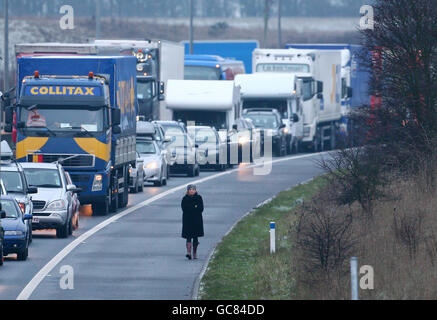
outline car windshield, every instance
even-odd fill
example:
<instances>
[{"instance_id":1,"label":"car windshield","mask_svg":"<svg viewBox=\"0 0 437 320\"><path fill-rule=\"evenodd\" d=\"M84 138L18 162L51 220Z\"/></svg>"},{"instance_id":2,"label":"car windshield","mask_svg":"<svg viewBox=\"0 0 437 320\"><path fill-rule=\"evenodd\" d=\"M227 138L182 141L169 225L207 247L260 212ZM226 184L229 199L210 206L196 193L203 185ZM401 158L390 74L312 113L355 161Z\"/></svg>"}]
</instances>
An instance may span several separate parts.
<instances>
[{"instance_id":1,"label":"car windshield","mask_svg":"<svg viewBox=\"0 0 437 320\"><path fill-rule=\"evenodd\" d=\"M185 66L184 71L184 79L187 80L220 80L221 76L220 71L220 69L215 67L193 66Z\"/></svg>"},{"instance_id":2,"label":"car windshield","mask_svg":"<svg viewBox=\"0 0 437 320\"><path fill-rule=\"evenodd\" d=\"M217 141L216 135L213 129L209 128L196 128L195 131L195 142L200 144L201 143L215 144ZM193 140L194 137L192 136L194 127L188 129L188 132L191 133L190 138Z\"/></svg>"},{"instance_id":3,"label":"car windshield","mask_svg":"<svg viewBox=\"0 0 437 320\"><path fill-rule=\"evenodd\" d=\"M139 154L155 154L156 152L155 144L151 141L137 141L136 144L136 149Z\"/></svg>"},{"instance_id":4,"label":"car windshield","mask_svg":"<svg viewBox=\"0 0 437 320\"><path fill-rule=\"evenodd\" d=\"M185 134L184 130L179 126L166 125L162 125L163 128L165 132L165 136L168 138L170 138L173 136L178 135Z\"/></svg>"},{"instance_id":5,"label":"car windshield","mask_svg":"<svg viewBox=\"0 0 437 320\"><path fill-rule=\"evenodd\" d=\"M275 109L280 113L282 118L287 120L288 116L288 107L287 100L285 99L245 99L243 103L243 109L257 108L270 109Z\"/></svg>"},{"instance_id":6,"label":"car windshield","mask_svg":"<svg viewBox=\"0 0 437 320\"><path fill-rule=\"evenodd\" d=\"M309 65L305 64L290 64L268 63L264 63L262 64L258 64L256 68L257 73L258 72L272 72L291 73L309 73L310 69Z\"/></svg>"},{"instance_id":7,"label":"car windshield","mask_svg":"<svg viewBox=\"0 0 437 320\"><path fill-rule=\"evenodd\" d=\"M59 173L57 169L51 169L29 168L25 168L25 174L28 182L30 186L48 188L62 188L61 179Z\"/></svg>"},{"instance_id":8,"label":"car windshield","mask_svg":"<svg viewBox=\"0 0 437 320\"><path fill-rule=\"evenodd\" d=\"M256 128L272 129L276 129L278 127L278 123L277 118L274 114L252 114L250 113L245 115L245 117L251 119Z\"/></svg>"},{"instance_id":9,"label":"car windshield","mask_svg":"<svg viewBox=\"0 0 437 320\"><path fill-rule=\"evenodd\" d=\"M6 213L6 218L17 218L19 217L19 213L18 209L15 204L13 200L7 199L2 199L0 200L2 211L3 209Z\"/></svg>"},{"instance_id":10,"label":"car windshield","mask_svg":"<svg viewBox=\"0 0 437 320\"><path fill-rule=\"evenodd\" d=\"M21 174L17 171L10 171L12 172L6 171L0 171L0 178L2 179L7 192L14 193L24 193L24 188Z\"/></svg>"},{"instance_id":11,"label":"car windshield","mask_svg":"<svg viewBox=\"0 0 437 320\"><path fill-rule=\"evenodd\" d=\"M20 119L28 130L46 131L48 129L54 132L71 131L100 132L104 130L106 114L105 108L88 108L90 109L73 107L69 108L62 106L37 106L29 108L22 107Z\"/></svg>"}]
</instances>

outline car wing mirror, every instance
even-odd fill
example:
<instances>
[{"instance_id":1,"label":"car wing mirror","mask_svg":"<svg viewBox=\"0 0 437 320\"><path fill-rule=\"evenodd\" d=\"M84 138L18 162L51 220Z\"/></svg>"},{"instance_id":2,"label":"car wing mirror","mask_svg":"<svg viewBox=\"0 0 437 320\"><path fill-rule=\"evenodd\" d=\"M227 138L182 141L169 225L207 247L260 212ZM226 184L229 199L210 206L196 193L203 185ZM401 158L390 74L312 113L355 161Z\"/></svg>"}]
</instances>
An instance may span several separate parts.
<instances>
[{"instance_id":1,"label":"car wing mirror","mask_svg":"<svg viewBox=\"0 0 437 320\"><path fill-rule=\"evenodd\" d=\"M0 213L0 219L2 219L6 218L6 212L3 210L1 210Z\"/></svg>"},{"instance_id":2,"label":"car wing mirror","mask_svg":"<svg viewBox=\"0 0 437 320\"><path fill-rule=\"evenodd\" d=\"M77 187L74 185L67 185L67 191L73 192L74 193L78 193L82 191L82 189Z\"/></svg>"},{"instance_id":3,"label":"car wing mirror","mask_svg":"<svg viewBox=\"0 0 437 320\"><path fill-rule=\"evenodd\" d=\"M29 194L34 194L38 193L38 188L36 187L31 186L33 187L28 187L27 192Z\"/></svg>"},{"instance_id":4,"label":"car wing mirror","mask_svg":"<svg viewBox=\"0 0 437 320\"><path fill-rule=\"evenodd\" d=\"M25 214L23 217L24 220L32 220L33 216L32 214Z\"/></svg>"}]
</instances>

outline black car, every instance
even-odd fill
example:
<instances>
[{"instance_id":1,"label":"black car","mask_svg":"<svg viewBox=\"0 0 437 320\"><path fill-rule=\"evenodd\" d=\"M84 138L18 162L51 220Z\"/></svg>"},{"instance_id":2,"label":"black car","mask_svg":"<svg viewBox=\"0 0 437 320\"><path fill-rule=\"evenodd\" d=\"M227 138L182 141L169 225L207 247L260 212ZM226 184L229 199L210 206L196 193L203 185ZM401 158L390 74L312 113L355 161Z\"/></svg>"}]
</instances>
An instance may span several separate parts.
<instances>
[{"instance_id":1,"label":"black car","mask_svg":"<svg viewBox=\"0 0 437 320\"><path fill-rule=\"evenodd\" d=\"M264 132L263 137L262 145L265 146L265 138L271 136L272 138L272 151L274 155L278 156L282 156L286 155L287 151L287 135L284 130L285 126L282 121L281 116L276 109L268 109L254 108L252 109L245 109L243 112L243 117L251 120L257 129L261 129Z\"/></svg>"}]
</instances>

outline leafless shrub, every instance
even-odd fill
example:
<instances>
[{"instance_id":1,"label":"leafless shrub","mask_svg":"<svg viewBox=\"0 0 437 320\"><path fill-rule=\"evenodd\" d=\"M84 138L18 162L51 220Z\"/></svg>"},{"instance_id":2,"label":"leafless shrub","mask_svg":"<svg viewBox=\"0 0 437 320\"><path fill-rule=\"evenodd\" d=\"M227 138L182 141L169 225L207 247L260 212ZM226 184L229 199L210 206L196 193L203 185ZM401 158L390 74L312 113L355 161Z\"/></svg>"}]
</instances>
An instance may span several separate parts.
<instances>
[{"instance_id":1,"label":"leafless shrub","mask_svg":"<svg viewBox=\"0 0 437 320\"><path fill-rule=\"evenodd\" d=\"M425 212L420 209L416 209L418 210L410 213L398 214L394 209L393 220L393 226L396 238L400 240L408 249L409 254L411 259L415 257L420 243L423 239L422 235L423 233L423 224Z\"/></svg>"},{"instance_id":2,"label":"leafless shrub","mask_svg":"<svg viewBox=\"0 0 437 320\"><path fill-rule=\"evenodd\" d=\"M303 253L301 263L304 269L311 277L310 282L321 278L326 279L330 279L344 272L344 267L345 261L349 258L355 243L350 227L352 223L352 215L344 215L342 211L338 211L336 205L327 205L326 198L322 195L303 207L298 223L296 238L298 247Z\"/></svg>"}]
</instances>

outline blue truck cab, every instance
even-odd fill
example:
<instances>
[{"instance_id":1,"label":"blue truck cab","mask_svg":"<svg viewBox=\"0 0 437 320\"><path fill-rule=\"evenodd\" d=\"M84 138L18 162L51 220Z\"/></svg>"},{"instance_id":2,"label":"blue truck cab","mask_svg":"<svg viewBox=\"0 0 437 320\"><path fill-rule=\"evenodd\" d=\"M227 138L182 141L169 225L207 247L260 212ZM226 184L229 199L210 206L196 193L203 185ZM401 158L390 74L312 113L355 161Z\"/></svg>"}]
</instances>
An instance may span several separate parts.
<instances>
[{"instance_id":1,"label":"blue truck cab","mask_svg":"<svg viewBox=\"0 0 437 320\"><path fill-rule=\"evenodd\" d=\"M237 74L245 74L245 68L243 62L241 61L229 59L225 59L219 56L211 55L185 55L184 66L184 79L189 80L233 80Z\"/></svg>"},{"instance_id":2,"label":"blue truck cab","mask_svg":"<svg viewBox=\"0 0 437 320\"><path fill-rule=\"evenodd\" d=\"M81 204L92 204L93 212L105 214L127 205L128 199L129 164L135 164L136 153L135 140L138 107L136 89L136 67L137 61L136 57L102 56L42 56L17 58L17 103L15 107L17 136L16 153L17 161L28 162L60 162L69 173L76 186L82 189L79 198ZM11 112L6 112L6 122L11 122Z\"/></svg>"}]
</instances>

